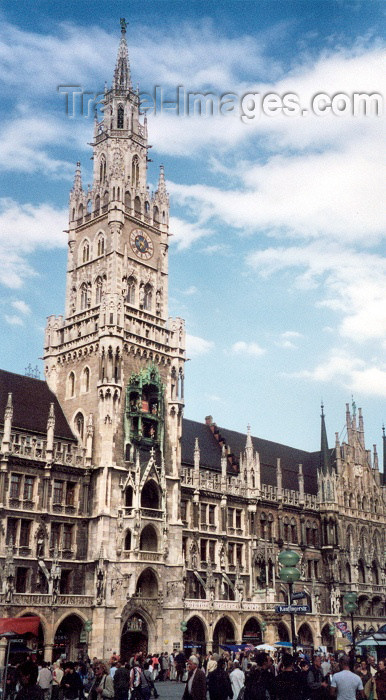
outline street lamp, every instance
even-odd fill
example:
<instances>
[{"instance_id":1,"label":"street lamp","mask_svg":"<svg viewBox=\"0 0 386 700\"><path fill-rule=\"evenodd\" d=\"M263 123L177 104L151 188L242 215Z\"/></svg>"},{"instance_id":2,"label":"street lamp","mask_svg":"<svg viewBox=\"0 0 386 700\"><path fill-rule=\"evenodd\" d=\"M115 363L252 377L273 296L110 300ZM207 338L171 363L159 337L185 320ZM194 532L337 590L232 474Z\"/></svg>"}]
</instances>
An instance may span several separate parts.
<instances>
[{"instance_id":1,"label":"street lamp","mask_svg":"<svg viewBox=\"0 0 386 700\"><path fill-rule=\"evenodd\" d=\"M355 640L354 617L354 612L358 609L357 598L357 593L353 591L349 591L344 596L344 605L345 611L351 618L352 642L352 647L354 653L355 651Z\"/></svg>"},{"instance_id":2,"label":"street lamp","mask_svg":"<svg viewBox=\"0 0 386 700\"><path fill-rule=\"evenodd\" d=\"M292 603L293 583L299 580L301 575L300 570L296 566L300 558L300 557L294 550L287 549L280 552L278 556L279 563L283 566L282 567L279 572L279 578L284 582L288 583L289 589L289 604L291 607ZM294 613L290 611L291 625L291 638L293 653L296 651L296 639L294 617Z\"/></svg>"}]
</instances>

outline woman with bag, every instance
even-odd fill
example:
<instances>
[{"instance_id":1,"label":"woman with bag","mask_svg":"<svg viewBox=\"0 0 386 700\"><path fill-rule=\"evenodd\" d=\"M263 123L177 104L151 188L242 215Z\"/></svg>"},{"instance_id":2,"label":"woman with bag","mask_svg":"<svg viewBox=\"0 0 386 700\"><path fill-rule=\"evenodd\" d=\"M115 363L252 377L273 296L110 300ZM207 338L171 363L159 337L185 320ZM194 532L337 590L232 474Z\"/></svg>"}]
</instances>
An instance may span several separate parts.
<instances>
[{"instance_id":1,"label":"woman with bag","mask_svg":"<svg viewBox=\"0 0 386 700\"><path fill-rule=\"evenodd\" d=\"M94 667L95 677L88 696L88 700L102 700L102 698L114 698L114 687L113 680L108 672L106 665L99 660Z\"/></svg>"}]
</instances>

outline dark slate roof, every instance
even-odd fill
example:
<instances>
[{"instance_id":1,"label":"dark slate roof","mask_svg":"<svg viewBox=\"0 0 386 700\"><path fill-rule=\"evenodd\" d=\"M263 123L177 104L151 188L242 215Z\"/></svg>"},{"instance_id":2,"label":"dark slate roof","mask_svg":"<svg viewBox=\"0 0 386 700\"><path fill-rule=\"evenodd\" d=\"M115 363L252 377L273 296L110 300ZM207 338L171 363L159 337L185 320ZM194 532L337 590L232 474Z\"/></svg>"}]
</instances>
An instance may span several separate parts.
<instances>
[{"instance_id":1,"label":"dark slate roof","mask_svg":"<svg viewBox=\"0 0 386 700\"><path fill-rule=\"evenodd\" d=\"M0 425L4 423L4 415L9 393L12 393L13 412L12 427L31 432L46 435L50 404L54 403L55 419L55 437L70 440L75 440L58 400L45 381L5 371L0 369Z\"/></svg>"},{"instance_id":2,"label":"dark slate roof","mask_svg":"<svg viewBox=\"0 0 386 700\"><path fill-rule=\"evenodd\" d=\"M280 457L283 480L283 488L298 490L298 464L303 464L304 483L305 491L312 494L317 494L317 471L320 461L320 452L309 452L259 438L252 437L253 448L260 454L261 474L261 482L268 485L276 485L276 460ZM201 466L218 471L221 471L221 447L208 425L184 418L182 432L182 464L193 465L193 461L195 438L198 438L200 451L200 462ZM241 433L216 426L238 462L240 453L244 452L247 438L246 434ZM228 466L228 473L235 473L232 468Z\"/></svg>"}]
</instances>

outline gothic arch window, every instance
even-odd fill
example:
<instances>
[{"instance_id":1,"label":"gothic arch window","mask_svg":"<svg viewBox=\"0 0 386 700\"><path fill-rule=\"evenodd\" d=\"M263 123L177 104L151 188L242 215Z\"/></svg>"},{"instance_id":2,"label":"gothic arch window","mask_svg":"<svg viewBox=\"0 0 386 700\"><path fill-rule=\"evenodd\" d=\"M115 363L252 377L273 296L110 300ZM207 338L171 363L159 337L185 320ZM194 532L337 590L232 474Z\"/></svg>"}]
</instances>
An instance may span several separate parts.
<instances>
[{"instance_id":1,"label":"gothic arch window","mask_svg":"<svg viewBox=\"0 0 386 700\"><path fill-rule=\"evenodd\" d=\"M82 202L79 206L78 211L78 219L83 219L83 206Z\"/></svg>"},{"instance_id":2,"label":"gothic arch window","mask_svg":"<svg viewBox=\"0 0 386 700\"><path fill-rule=\"evenodd\" d=\"M347 583L351 583L351 568L349 563L346 563L345 570L345 582Z\"/></svg>"},{"instance_id":3,"label":"gothic arch window","mask_svg":"<svg viewBox=\"0 0 386 700\"><path fill-rule=\"evenodd\" d=\"M362 509L363 511L367 511L368 509L368 500L366 496L364 496L362 503Z\"/></svg>"},{"instance_id":4,"label":"gothic arch window","mask_svg":"<svg viewBox=\"0 0 386 700\"><path fill-rule=\"evenodd\" d=\"M136 154L133 158L132 163L132 175L131 179L132 181L132 185L134 188L138 188L139 184L139 159L137 155Z\"/></svg>"},{"instance_id":5,"label":"gothic arch window","mask_svg":"<svg viewBox=\"0 0 386 700\"><path fill-rule=\"evenodd\" d=\"M118 109L117 118L117 128L119 129L123 129L124 127L124 109L122 105L119 105Z\"/></svg>"},{"instance_id":6,"label":"gothic arch window","mask_svg":"<svg viewBox=\"0 0 386 700\"><path fill-rule=\"evenodd\" d=\"M140 550L143 551L154 551L154 552L158 551L158 540L157 533L154 527L150 524L145 526L141 533L140 542Z\"/></svg>"},{"instance_id":7,"label":"gothic arch window","mask_svg":"<svg viewBox=\"0 0 386 700\"><path fill-rule=\"evenodd\" d=\"M136 288L136 282L135 277L131 276L128 278L127 285L127 294L126 301L130 304L135 304Z\"/></svg>"},{"instance_id":8,"label":"gothic arch window","mask_svg":"<svg viewBox=\"0 0 386 700\"><path fill-rule=\"evenodd\" d=\"M103 198L103 206L107 206L108 204L109 198L109 194L107 189L104 193Z\"/></svg>"},{"instance_id":9,"label":"gothic arch window","mask_svg":"<svg viewBox=\"0 0 386 700\"><path fill-rule=\"evenodd\" d=\"M104 182L106 178L106 159L103 153L100 160L100 167L99 176L100 182Z\"/></svg>"},{"instance_id":10,"label":"gothic arch window","mask_svg":"<svg viewBox=\"0 0 386 700\"><path fill-rule=\"evenodd\" d=\"M85 367L82 373L82 383L81 381L82 392L86 393L89 392L90 386L90 371L89 367Z\"/></svg>"},{"instance_id":11,"label":"gothic arch window","mask_svg":"<svg viewBox=\"0 0 386 700\"><path fill-rule=\"evenodd\" d=\"M297 537L297 527L296 522L294 518L292 518L290 523L291 535L291 542L293 543L297 543L298 538Z\"/></svg>"},{"instance_id":12,"label":"gothic arch window","mask_svg":"<svg viewBox=\"0 0 386 700\"><path fill-rule=\"evenodd\" d=\"M74 397L75 393L75 374L74 372L70 372L68 376L67 385L67 395L69 398Z\"/></svg>"},{"instance_id":13,"label":"gothic arch window","mask_svg":"<svg viewBox=\"0 0 386 700\"><path fill-rule=\"evenodd\" d=\"M95 199L95 215L98 216L100 212L100 197L98 194Z\"/></svg>"},{"instance_id":14,"label":"gothic arch window","mask_svg":"<svg viewBox=\"0 0 386 700\"><path fill-rule=\"evenodd\" d=\"M372 583L376 585L379 585L379 576L378 567L376 561L373 561L372 564L371 569Z\"/></svg>"},{"instance_id":15,"label":"gothic arch window","mask_svg":"<svg viewBox=\"0 0 386 700\"><path fill-rule=\"evenodd\" d=\"M144 211L146 216L148 217L150 212L150 204L146 199L144 206Z\"/></svg>"},{"instance_id":16,"label":"gothic arch window","mask_svg":"<svg viewBox=\"0 0 386 700\"><path fill-rule=\"evenodd\" d=\"M83 243L82 250L82 263L85 263L89 261L90 253L90 246L88 241L86 241Z\"/></svg>"},{"instance_id":17,"label":"gothic arch window","mask_svg":"<svg viewBox=\"0 0 386 700\"><path fill-rule=\"evenodd\" d=\"M75 219L75 208L73 208L72 211L72 221L76 220Z\"/></svg>"},{"instance_id":18,"label":"gothic arch window","mask_svg":"<svg viewBox=\"0 0 386 700\"><path fill-rule=\"evenodd\" d=\"M129 191L126 191L125 194L125 207L127 212L130 212L131 210L131 195Z\"/></svg>"},{"instance_id":19,"label":"gothic arch window","mask_svg":"<svg viewBox=\"0 0 386 700\"><path fill-rule=\"evenodd\" d=\"M353 494L351 492L350 496L349 503L350 508L353 509L355 508L355 498Z\"/></svg>"},{"instance_id":20,"label":"gothic arch window","mask_svg":"<svg viewBox=\"0 0 386 700\"><path fill-rule=\"evenodd\" d=\"M139 197L137 195L134 200L134 212L136 217L141 217L141 213L142 211L141 206L141 202Z\"/></svg>"},{"instance_id":21,"label":"gothic arch window","mask_svg":"<svg viewBox=\"0 0 386 700\"><path fill-rule=\"evenodd\" d=\"M269 513L268 515L267 526L267 537L268 541L272 541L273 537L273 517L272 513Z\"/></svg>"},{"instance_id":22,"label":"gothic arch window","mask_svg":"<svg viewBox=\"0 0 386 700\"><path fill-rule=\"evenodd\" d=\"M98 256L102 256L104 254L105 246L105 242L104 235L100 235L98 239L97 248L97 252Z\"/></svg>"},{"instance_id":23,"label":"gothic arch window","mask_svg":"<svg viewBox=\"0 0 386 700\"><path fill-rule=\"evenodd\" d=\"M79 411L76 415L74 421L74 426L76 431L81 439L82 440L83 440L84 432L84 418L83 414Z\"/></svg>"},{"instance_id":24,"label":"gothic arch window","mask_svg":"<svg viewBox=\"0 0 386 700\"><path fill-rule=\"evenodd\" d=\"M151 311L152 307L152 287L150 284L146 284L144 288L144 295L143 306L144 310L146 310Z\"/></svg>"},{"instance_id":25,"label":"gothic arch window","mask_svg":"<svg viewBox=\"0 0 386 700\"><path fill-rule=\"evenodd\" d=\"M92 210L92 201L90 198L87 202L87 213L90 214L91 214Z\"/></svg>"},{"instance_id":26,"label":"gothic arch window","mask_svg":"<svg viewBox=\"0 0 386 700\"><path fill-rule=\"evenodd\" d=\"M284 540L285 542L289 542L290 541L289 536L289 522L287 517L285 517L284 520L283 524L284 526Z\"/></svg>"},{"instance_id":27,"label":"gothic arch window","mask_svg":"<svg viewBox=\"0 0 386 700\"><path fill-rule=\"evenodd\" d=\"M141 495L141 507L145 508L156 509L160 509L160 494L158 486L154 480L148 480L145 484L142 490Z\"/></svg>"},{"instance_id":28,"label":"gothic arch window","mask_svg":"<svg viewBox=\"0 0 386 700\"><path fill-rule=\"evenodd\" d=\"M319 535L318 526L316 522L313 522L312 529L312 543L314 547L318 546L319 542Z\"/></svg>"},{"instance_id":29,"label":"gothic arch window","mask_svg":"<svg viewBox=\"0 0 386 700\"><path fill-rule=\"evenodd\" d=\"M153 211L153 221L154 225L159 225L160 221L159 220L159 210L157 206L154 206Z\"/></svg>"},{"instance_id":30,"label":"gothic arch window","mask_svg":"<svg viewBox=\"0 0 386 700\"><path fill-rule=\"evenodd\" d=\"M131 508L133 504L133 489L131 485L128 485L125 491L125 507L127 508Z\"/></svg>"},{"instance_id":31,"label":"gothic arch window","mask_svg":"<svg viewBox=\"0 0 386 700\"><path fill-rule=\"evenodd\" d=\"M264 512L262 512L260 516L260 537L263 539L265 539L266 533L266 516Z\"/></svg>"},{"instance_id":32,"label":"gothic arch window","mask_svg":"<svg viewBox=\"0 0 386 700\"><path fill-rule=\"evenodd\" d=\"M131 531L128 529L126 532L124 542L124 550L126 551L130 551L131 549L131 542L132 538L131 535Z\"/></svg>"},{"instance_id":33,"label":"gothic arch window","mask_svg":"<svg viewBox=\"0 0 386 700\"><path fill-rule=\"evenodd\" d=\"M102 277L98 276L95 283L95 302L96 304L100 304L102 299L103 287L103 282Z\"/></svg>"},{"instance_id":34,"label":"gothic arch window","mask_svg":"<svg viewBox=\"0 0 386 700\"><path fill-rule=\"evenodd\" d=\"M365 568L363 563L362 560L359 560L358 565L358 582L361 583L366 583L365 576Z\"/></svg>"},{"instance_id":35,"label":"gothic arch window","mask_svg":"<svg viewBox=\"0 0 386 700\"><path fill-rule=\"evenodd\" d=\"M83 310L87 308L87 287L86 283L82 283L80 287L80 306L81 310Z\"/></svg>"}]
</instances>

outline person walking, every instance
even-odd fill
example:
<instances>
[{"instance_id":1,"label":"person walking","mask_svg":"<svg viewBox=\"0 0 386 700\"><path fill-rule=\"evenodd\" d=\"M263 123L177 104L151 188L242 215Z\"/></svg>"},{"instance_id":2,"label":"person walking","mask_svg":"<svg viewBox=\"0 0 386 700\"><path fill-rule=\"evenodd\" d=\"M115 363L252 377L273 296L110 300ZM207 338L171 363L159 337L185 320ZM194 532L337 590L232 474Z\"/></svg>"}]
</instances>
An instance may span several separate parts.
<instances>
[{"instance_id":1,"label":"person walking","mask_svg":"<svg viewBox=\"0 0 386 700\"><path fill-rule=\"evenodd\" d=\"M72 662L68 662L64 668L64 674L61 681L60 687L63 692L63 696L64 700L73 700L77 699L81 695L83 695L83 688L81 680L79 675L75 671L75 667Z\"/></svg>"},{"instance_id":2,"label":"person walking","mask_svg":"<svg viewBox=\"0 0 386 700\"><path fill-rule=\"evenodd\" d=\"M188 659L188 678L182 698L182 700L206 700L207 695L206 680L205 672L199 668L199 661L197 656L193 655ZM222 699L226 700L226 694Z\"/></svg>"},{"instance_id":3,"label":"person walking","mask_svg":"<svg viewBox=\"0 0 386 700\"><path fill-rule=\"evenodd\" d=\"M233 693L233 700L237 700L239 696L241 689L244 688L245 682L245 676L244 672L240 669L240 665L239 661L235 660L233 664L233 669L229 676Z\"/></svg>"},{"instance_id":4,"label":"person walking","mask_svg":"<svg viewBox=\"0 0 386 700\"><path fill-rule=\"evenodd\" d=\"M307 683L310 694L310 700L324 700L329 698L328 681L324 677L321 665L321 657L316 654L313 658L313 663L308 672Z\"/></svg>"},{"instance_id":5,"label":"person walking","mask_svg":"<svg viewBox=\"0 0 386 700\"><path fill-rule=\"evenodd\" d=\"M47 662L42 661L40 670L39 670L37 683L43 691L44 695L44 700L51 700L52 688L52 674L48 666Z\"/></svg>"},{"instance_id":6,"label":"person walking","mask_svg":"<svg viewBox=\"0 0 386 700\"><path fill-rule=\"evenodd\" d=\"M99 660L95 665L94 669L95 677L88 696L88 700L102 700L102 698L114 698L114 684L106 665Z\"/></svg>"},{"instance_id":7,"label":"person walking","mask_svg":"<svg viewBox=\"0 0 386 700\"><path fill-rule=\"evenodd\" d=\"M117 662L116 667L117 665L116 671L114 675L113 681L114 689L114 694L115 700L127 700L130 683L130 670L126 665L122 666L121 662Z\"/></svg>"},{"instance_id":8,"label":"person walking","mask_svg":"<svg viewBox=\"0 0 386 700\"><path fill-rule=\"evenodd\" d=\"M339 700L356 700L358 694L359 698L365 698L362 680L358 675L350 671L350 658L344 655L340 661L341 671L333 675L331 683L331 695Z\"/></svg>"}]
</instances>

